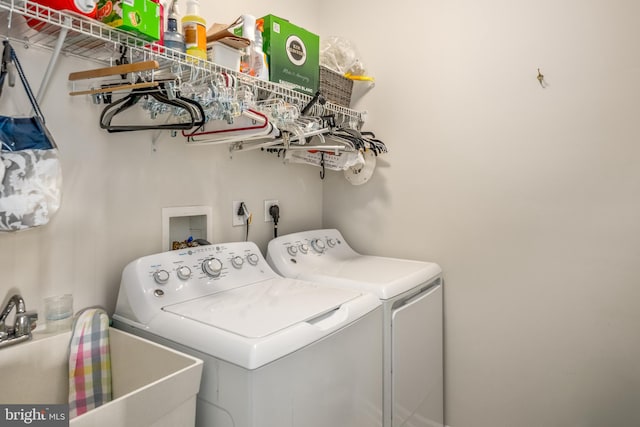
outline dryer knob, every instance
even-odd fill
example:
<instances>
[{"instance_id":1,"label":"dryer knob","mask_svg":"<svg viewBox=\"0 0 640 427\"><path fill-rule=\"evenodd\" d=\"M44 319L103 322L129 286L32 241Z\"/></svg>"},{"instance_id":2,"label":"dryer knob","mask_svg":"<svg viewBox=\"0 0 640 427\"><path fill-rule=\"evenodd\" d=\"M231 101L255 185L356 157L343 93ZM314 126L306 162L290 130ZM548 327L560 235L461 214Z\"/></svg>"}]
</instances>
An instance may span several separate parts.
<instances>
[{"instance_id":1,"label":"dryer knob","mask_svg":"<svg viewBox=\"0 0 640 427\"><path fill-rule=\"evenodd\" d=\"M258 254L252 253L248 255L247 256L247 261L248 261L250 265L255 266L258 264L259 260Z\"/></svg>"},{"instance_id":2,"label":"dryer knob","mask_svg":"<svg viewBox=\"0 0 640 427\"><path fill-rule=\"evenodd\" d=\"M330 239L327 239L327 243L329 247L333 248L336 244L336 240L332 238L328 238Z\"/></svg>"},{"instance_id":3,"label":"dryer knob","mask_svg":"<svg viewBox=\"0 0 640 427\"><path fill-rule=\"evenodd\" d=\"M215 258L210 258L203 261L202 266L203 271L210 277L217 277L220 275L223 266L221 261Z\"/></svg>"},{"instance_id":4,"label":"dryer knob","mask_svg":"<svg viewBox=\"0 0 640 427\"><path fill-rule=\"evenodd\" d=\"M186 280L190 278L192 273L190 268L187 266L182 266L177 269L177 274L178 278L182 280Z\"/></svg>"},{"instance_id":5,"label":"dryer knob","mask_svg":"<svg viewBox=\"0 0 640 427\"><path fill-rule=\"evenodd\" d=\"M296 255L298 251L296 247L294 246L288 246L287 249L287 253L288 251L289 255L294 256Z\"/></svg>"},{"instance_id":6,"label":"dryer knob","mask_svg":"<svg viewBox=\"0 0 640 427\"><path fill-rule=\"evenodd\" d=\"M156 283L161 284L166 284L168 281L170 277L168 271L164 270L157 270L157 271L153 273L153 277Z\"/></svg>"},{"instance_id":7,"label":"dryer knob","mask_svg":"<svg viewBox=\"0 0 640 427\"><path fill-rule=\"evenodd\" d=\"M307 244L300 244L299 247L299 251L304 254L307 254L309 248Z\"/></svg>"},{"instance_id":8,"label":"dryer knob","mask_svg":"<svg viewBox=\"0 0 640 427\"><path fill-rule=\"evenodd\" d=\"M244 262L243 258L239 256L234 256L236 257L232 258L231 262L234 267L238 269L242 268Z\"/></svg>"},{"instance_id":9,"label":"dryer knob","mask_svg":"<svg viewBox=\"0 0 640 427\"><path fill-rule=\"evenodd\" d=\"M325 251L326 247L324 241L323 241L319 239L315 239L311 241L311 246L315 252L321 253Z\"/></svg>"}]
</instances>

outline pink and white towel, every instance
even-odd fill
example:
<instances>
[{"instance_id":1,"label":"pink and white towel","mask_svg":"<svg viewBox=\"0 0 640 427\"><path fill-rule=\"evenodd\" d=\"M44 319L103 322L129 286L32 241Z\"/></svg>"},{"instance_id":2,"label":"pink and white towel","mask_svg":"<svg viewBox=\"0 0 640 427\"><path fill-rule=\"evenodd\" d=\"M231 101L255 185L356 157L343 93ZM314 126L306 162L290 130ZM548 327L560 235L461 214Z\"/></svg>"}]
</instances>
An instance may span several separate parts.
<instances>
[{"instance_id":1,"label":"pink and white towel","mask_svg":"<svg viewBox=\"0 0 640 427\"><path fill-rule=\"evenodd\" d=\"M110 401L112 397L111 366L109 340L109 318L105 311L99 308L89 308L78 314L75 320L70 344L69 367L69 414L71 419L103 404Z\"/></svg>"}]
</instances>

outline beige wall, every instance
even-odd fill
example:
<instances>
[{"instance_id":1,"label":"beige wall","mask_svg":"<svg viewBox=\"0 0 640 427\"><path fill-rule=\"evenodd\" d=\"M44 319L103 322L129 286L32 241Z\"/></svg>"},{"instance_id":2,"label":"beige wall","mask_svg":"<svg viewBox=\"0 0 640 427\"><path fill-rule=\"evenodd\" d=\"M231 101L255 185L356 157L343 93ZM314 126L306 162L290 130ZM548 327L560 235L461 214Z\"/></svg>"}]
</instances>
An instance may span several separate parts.
<instances>
[{"instance_id":1,"label":"beige wall","mask_svg":"<svg viewBox=\"0 0 640 427\"><path fill-rule=\"evenodd\" d=\"M453 427L535 427L640 426L640 341L638 337L640 289L640 130L638 126L640 90L639 2L631 1L453 1L341 2L329 0L323 10L341 11L326 17L327 33L341 34L355 40L378 85L366 98L370 126L392 151L380 159L374 178L362 187L352 187L338 174L331 174L324 188L324 226L339 228L361 252L437 261L443 266L446 283L446 423ZM536 78L538 66L550 85L542 90Z\"/></svg>"},{"instance_id":2,"label":"beige wall","mask_svg":"<svg viewBox=\"0 0 640 427\"><path fill-rule=\"evenodd\" d=\"M42 108L64 156L64 206L49 227L0 236L0 298L14 287L24 294L29 308L41 308L43 296L73 292L77 308L98 304L113 310L121 269L131 259L160 250L161 207L204 204L214 206L214 241L242 240L243 229L230 227L230 201L243 198L260 217L263 198L278 198L283 206L281 233L322 226L339 227L353 245L362 252L438 261L446 276L446 422L453 427L639 426L640 348L636 327L640 322L638 277L640 188L638 129L640 6L633 1L551 2L399 0L393 3L325 0L321 3L253 0L237 4L203 2L203 14L210 21L229 22L242 12L279 14L323 35L340 34L355 40L378 83L362 105L369 110L368 127L389 145L391 153L380 158L373 180L361 187L352 187L337 173L330 173L323 187L315 167L283 165L278 159L259 153L236 154L231 160L225 147L189 147L164 136L153 152L149 133L111 136L97 128L99 108L86 99L67 97L67 73L95 66L91 63L65 57L57 68ZM36 88L48 57L44 52L17 50ZM263 249L272 230L257 220L250 235ZM550 86L542 90L535 77L540 66ZM25 105L5 95L0 103L3 108Z\"/></svg>"}]
</instances>

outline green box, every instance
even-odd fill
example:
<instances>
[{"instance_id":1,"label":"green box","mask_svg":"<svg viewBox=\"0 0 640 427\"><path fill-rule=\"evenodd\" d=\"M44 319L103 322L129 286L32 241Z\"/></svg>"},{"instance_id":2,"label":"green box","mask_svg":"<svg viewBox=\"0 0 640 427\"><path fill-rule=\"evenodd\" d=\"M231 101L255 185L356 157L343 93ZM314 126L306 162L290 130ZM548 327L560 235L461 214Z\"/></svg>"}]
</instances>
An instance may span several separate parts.
<instances>
[{"instance_id":1,"label":"green box","mask_svg":"<svg viewBox=\"0 0 640 427\"><path fill-rule=\"evenodd\" d=\"M98 0L97 19L110 26L135 33L140 37L149 41L155 41L160 39L160 5L150 0Z\"/></svg>"},{"instance_id":2,"label":"green box","mask_svg":"<svg viewBox=\"0 0 640 427\"><path fill-rule=\"evenodd\" d=\"M270 81L282 84L304 93L312 95L318 90L319 80L319 36L293 24L286 20L272 15L262 17L264 21L263 44L263 50L266 54L269 67Z\"/></svg>"}]
</instances>

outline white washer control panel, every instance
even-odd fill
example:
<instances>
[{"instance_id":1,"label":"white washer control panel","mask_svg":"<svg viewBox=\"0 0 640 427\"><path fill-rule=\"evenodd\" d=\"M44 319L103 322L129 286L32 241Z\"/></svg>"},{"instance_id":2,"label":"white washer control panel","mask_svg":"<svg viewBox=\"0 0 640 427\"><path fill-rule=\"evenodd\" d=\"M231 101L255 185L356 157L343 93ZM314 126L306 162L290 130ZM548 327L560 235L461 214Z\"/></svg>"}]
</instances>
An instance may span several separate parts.
<instances>
[{"instance_id":1,"label":"white washer control panel","mask_svg":"<svg viewBox=\"0 0 640 427\"><path fill-rule=\"evenodd\" d=\"M149 315L169 305L236 288L272 278L279 277L268 265L255 244L251 242L233 242L216 245L201 246L155 254L140 258L125 267L122 282L127 284L126 295L129 306L147 306Z\"/></svg>"}]
</instances>

